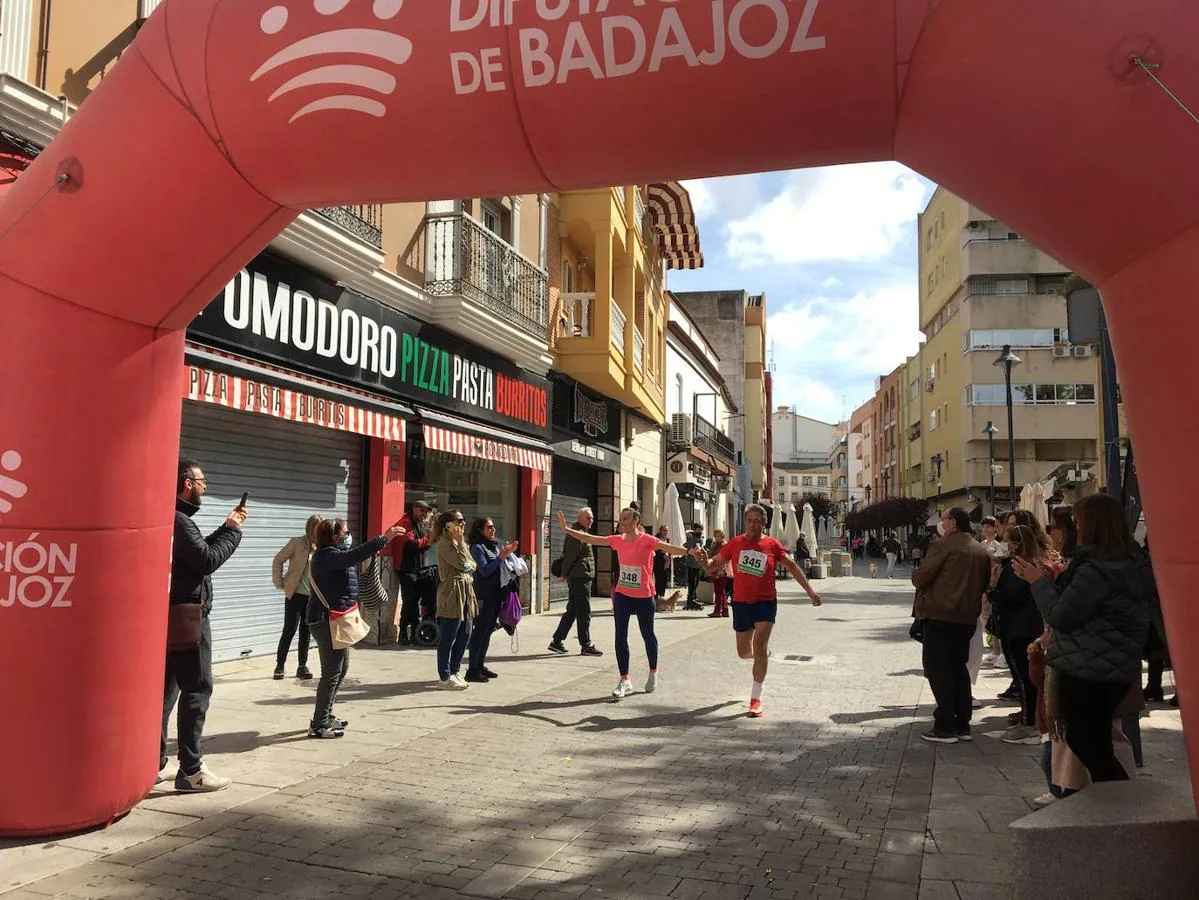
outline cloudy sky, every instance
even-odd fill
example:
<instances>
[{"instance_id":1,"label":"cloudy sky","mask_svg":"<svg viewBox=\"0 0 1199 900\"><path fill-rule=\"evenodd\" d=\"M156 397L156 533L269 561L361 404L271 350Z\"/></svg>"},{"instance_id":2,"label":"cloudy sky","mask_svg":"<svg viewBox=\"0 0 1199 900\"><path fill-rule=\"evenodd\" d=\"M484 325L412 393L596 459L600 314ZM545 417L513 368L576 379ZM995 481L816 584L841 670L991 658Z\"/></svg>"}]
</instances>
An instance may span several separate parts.
<instances>
[{"instance_id":1,"label":"cloudy sky","mask_svg":"<svg viewBox=\"0 0 1199 900\"><path fill-rule=\"evenodd\" d=\"M668 286L675 290L743 289L767 295L768 335L776 368L774 394L776 405L795 405L800 413L835 423L872 394L874 378L889 372L917 349L920 339L917 321L917 219L935 186L898 163L879 163L687 182L699 220L706 268L695 272L671 272Z\"/></svg>"}]
</instances>

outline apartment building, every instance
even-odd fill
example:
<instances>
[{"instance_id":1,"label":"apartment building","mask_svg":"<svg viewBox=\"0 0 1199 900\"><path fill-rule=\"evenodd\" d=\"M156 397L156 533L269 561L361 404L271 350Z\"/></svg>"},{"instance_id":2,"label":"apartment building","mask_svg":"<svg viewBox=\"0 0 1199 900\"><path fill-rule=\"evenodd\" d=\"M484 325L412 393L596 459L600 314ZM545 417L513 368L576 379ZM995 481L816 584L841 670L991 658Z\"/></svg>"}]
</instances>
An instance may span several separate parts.
<instances>
[{"instance_id":1,"label":"apartment building","mask_svg":"<svg viewBox=\"0 0 1199 900\"><path fill-rule=\"evenodd\" d=\"M767 392L765 295L752 295L744 291L715 291L711 292L671 292L672 301L682 306L712 344L720 359L721 374L741 411L731 422L731 436L739 453L738 490L740 505L766 498L770 477L770 447L772 420Z\"/></svg>"},{"instance_id":2,"label":"apartment building","mask_svg":"<svg viewBox=\"0 0 1199 900\"><path fill-rule=\"evenodd\" d=\"M872 496L877 500L899 495L900 479L900 445L899 424L900 416L899 403L901 366L891 373L876 380L875 389L875 401L872 412L871 448L872 473L871 480Z\"/></svg>"},{"instance_id":3,"label":"apartment building","mask_svg":"<svg viewBox=\"0 0 1199 900\"><path fill-rule=\"evenodd\" d=\"M876 413L878 403L876 394L852 412L849 421L849 432L851 453L848 504L851 509L856 504L870 502L874 497L874 441Z\"/></svg>"},{"instance_id":4,"label":"apartment building","mask_svg":"<svg viewBox=\"0 0 1199 900\"><path fill-rule=\"evenodd\" d=\"M978 510L1008 505L1018 498L1018 492L1027 483L1057 478L1060 487L1071 488L1098 458L1099 428L1096 408L1098 371L1091 345L1073 345L1067 330L1066 302L1060 291L1070 272L1062 265L977 207L939 188L919 218L920 326L927 340L918 354L901 366L907 412L903 482L909 495L933 497L942 506L961 504ZM1007 393L1003 366L995 365L1006 345L1019 359L1012 372L1014 458L1008 457ZM995 496L990 493L992 461L989 454L988 424L995 428ZM1017 498L1009 497L1008 478L1014 468Z\"/></svg>"}]
</instances>

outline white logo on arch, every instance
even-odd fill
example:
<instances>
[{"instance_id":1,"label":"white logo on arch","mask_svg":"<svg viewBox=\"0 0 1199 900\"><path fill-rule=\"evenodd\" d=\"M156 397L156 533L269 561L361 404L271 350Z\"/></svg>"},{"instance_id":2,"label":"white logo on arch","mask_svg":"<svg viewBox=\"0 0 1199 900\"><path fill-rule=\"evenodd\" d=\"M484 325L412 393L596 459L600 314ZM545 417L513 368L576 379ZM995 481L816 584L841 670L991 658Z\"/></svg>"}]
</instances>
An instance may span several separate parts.
<instances>
[{"instance_id":1,"label":"white logo on arch","mask_svg":"<svg viewBox=\"0 0 1199 900\"><path fill-rule=\"evenodd\" d=\"M290 117L289 124L314 113L333 110L358 112L378 118L385 116L388 108L372 94L385 97L393 94L397 86L396 75L374 65L358 64L314 65L296 74L275 90L267 100L273 102L303 88L325 88L328 92L302 106ZM284 47L264 62L250 78L252 83L279 68L303 61L319 62L321 58L336 54L364 55L395 66L404 64L411 57L413 46L408 38L381 29L363 28L333 29L303 36ZM266 10L259 23L262 33L272 35L284 33L290 18L290 8L280 3ZM380 22L392 19L401 11L404 0L365 0L372 3L372 13ZM314 10L322 16L334 16L345 10L353 0L312 0ZM356 89L365 93L351 93L346 89Z\"/></svg>"},{"instance_id":2,"label":"white logo on arch","mask_svg":"<svg viewBox=\"0 0 1199 900\"><path fill-rule=\"evenodd\" d=\"M0 514L5 514L11 512L13 508L13 501L24 497L28 490L27 485L4 473L14 473L20 468L23 462L21 454L13 449L0 454Z\"/></svg>"}]
</instances>

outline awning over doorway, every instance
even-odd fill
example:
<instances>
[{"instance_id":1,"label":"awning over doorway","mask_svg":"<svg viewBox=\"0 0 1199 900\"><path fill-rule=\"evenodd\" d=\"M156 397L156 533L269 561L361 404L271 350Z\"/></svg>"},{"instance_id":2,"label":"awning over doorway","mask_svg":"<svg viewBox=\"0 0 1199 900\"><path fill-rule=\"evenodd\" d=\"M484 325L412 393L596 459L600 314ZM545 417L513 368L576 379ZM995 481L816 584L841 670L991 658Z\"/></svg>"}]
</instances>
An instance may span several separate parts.
<instances>
[{"instance_id":1,"label":"awning over doorway","mask_svg":"<svg viewBox=\"0 0 1199 900\"><path fill-rule=\"evenodd\" d=\"M395 442L406 441L405 415L413 412L407 407L336 385L311 379L235 356L188 344L184 366L183 399L222 406L233 409Z\"/></svg>"},{"instance_id":2,"label":"awning over doorway","mask_svg":"<svg viewBox=\"0 0 1199 900\"><path fill-rule=\"evenodd\" d=\"M488 427L434 411L420 408L422 434L426 449L449 453L471 459L510 464L549 473L552 465L552 456L549 446L543 442Z\"/></svg>"}]
</instances>

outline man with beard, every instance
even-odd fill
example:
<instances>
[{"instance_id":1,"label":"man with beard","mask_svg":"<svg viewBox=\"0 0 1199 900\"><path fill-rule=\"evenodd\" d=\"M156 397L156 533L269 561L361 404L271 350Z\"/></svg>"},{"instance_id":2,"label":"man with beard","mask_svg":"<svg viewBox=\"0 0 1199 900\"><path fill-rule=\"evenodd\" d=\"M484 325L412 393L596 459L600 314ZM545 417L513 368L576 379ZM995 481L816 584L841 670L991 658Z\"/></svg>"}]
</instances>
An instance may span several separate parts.
<instances>
[{"instance_id":1,"label":"man with beard","mask_svg":"<svg viewBox=\"0 0 1199 900\"><path fill-rule=\"evenodd\" d=\"M436 606L437 568L431 552L431 531L435 517L429 504L421 499L412 503L410 514L402 517L398 524L406 530L392 544L393 568L399 576L401 606L399 629L399 642L403 645L416 644L416 632L419 625L422 605L431 608Z\"/></svg>"},{"instance_id":2,"label":"man with beard","mask_svg":"<svg viewBox=\"0 0 1199 900\"><path fill-rule=\"evenodd\" d=\"M232 780L214 775L203 762L201 743L203 728L213 688L212 655L212 636L209 618L213 600L211 576L228 560L240 544L247 513L241 505L234 509L221 527L205 538L191 518L199 511L207 486L207 479L196 460L186 459L179 462L169 598L170 606L197 604L202 608L202 626L196 646L168 651L166 658L159 783L167 781L163 771L167 767L166 740L172 710L178 700L178 745L179 769L175 777L175 789L181 792L212 792L228 787Z\"/></svg>"}]
</instances>

